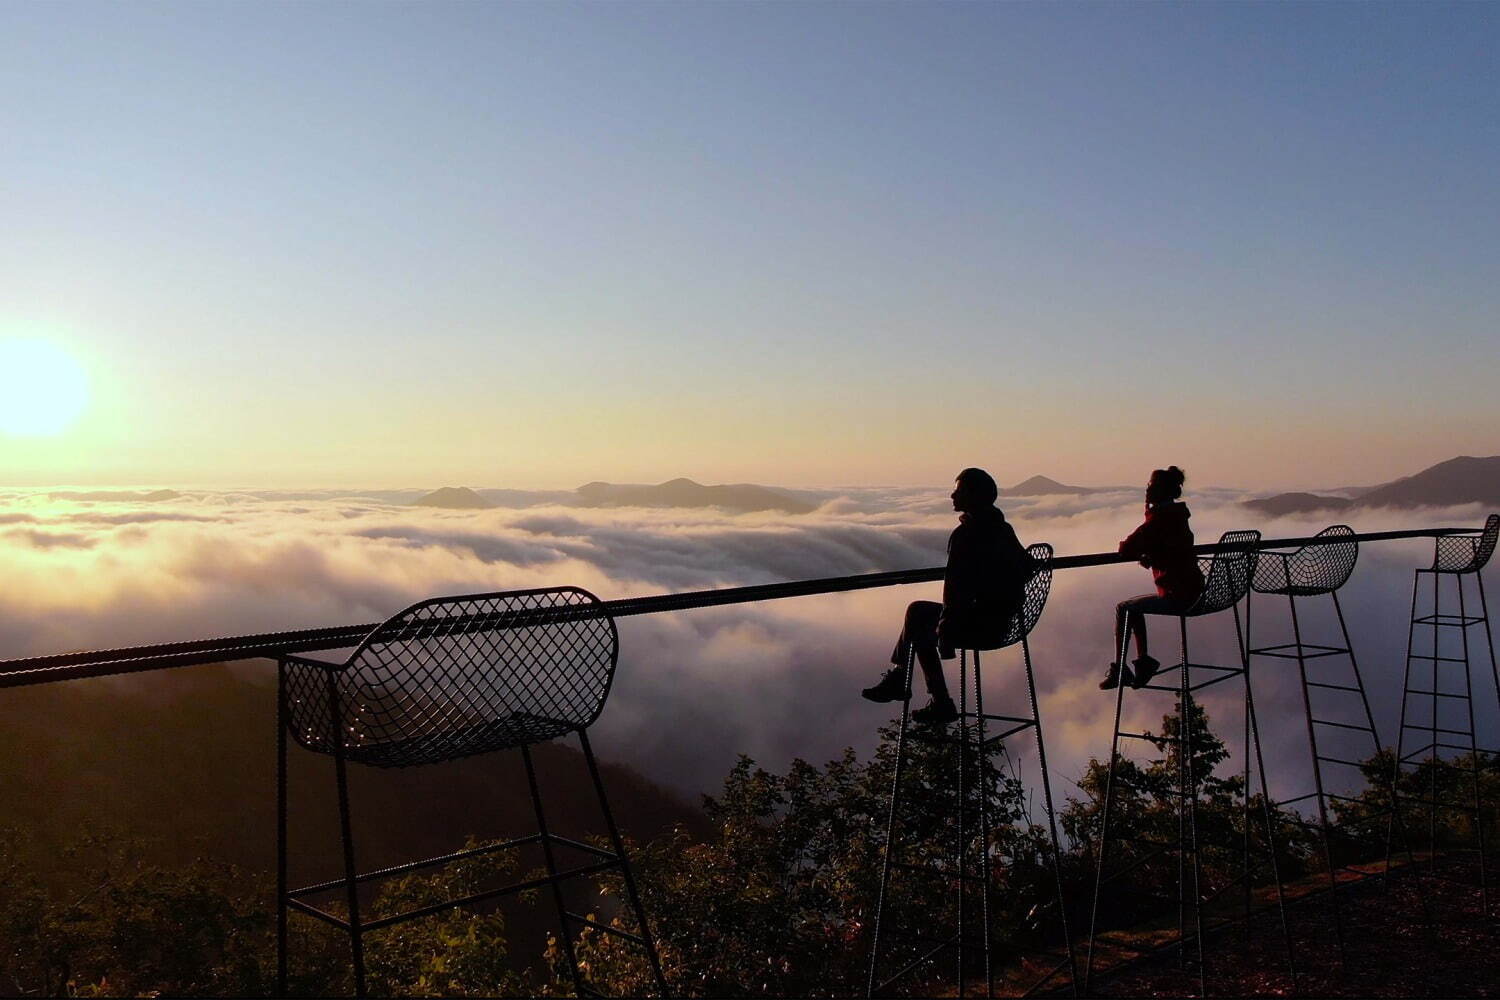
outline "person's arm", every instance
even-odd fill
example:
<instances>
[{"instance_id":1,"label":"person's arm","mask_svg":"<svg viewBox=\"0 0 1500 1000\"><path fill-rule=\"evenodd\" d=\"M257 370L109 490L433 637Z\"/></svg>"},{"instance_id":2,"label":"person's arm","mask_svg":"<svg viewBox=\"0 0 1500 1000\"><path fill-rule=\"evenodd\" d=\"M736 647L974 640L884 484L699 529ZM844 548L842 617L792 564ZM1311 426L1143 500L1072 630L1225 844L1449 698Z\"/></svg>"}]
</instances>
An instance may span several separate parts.
<instances>
[{"instance_id":1,"label":"person's arm","mask_svg":"<svg viewBox=\"0 0 1500 1000\"><path fill-rule=\"evenodd\" d=\"M1120 542L1119 547L1120 553L1140 561L1142 565L1149 566L1149 554L1153 535L1152 524L1149 520L1144 522L1139 526L1125 539Z\"/></svg>"}]
</instances>

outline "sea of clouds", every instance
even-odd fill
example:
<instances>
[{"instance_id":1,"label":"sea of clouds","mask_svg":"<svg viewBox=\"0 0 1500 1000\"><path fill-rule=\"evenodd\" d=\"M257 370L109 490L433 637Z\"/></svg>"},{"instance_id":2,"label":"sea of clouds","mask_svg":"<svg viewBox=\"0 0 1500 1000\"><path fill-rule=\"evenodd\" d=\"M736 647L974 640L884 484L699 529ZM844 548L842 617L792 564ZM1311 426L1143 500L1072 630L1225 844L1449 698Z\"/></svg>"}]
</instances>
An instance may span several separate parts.
<instances>
[{"instance_id":1,"label":"sea of clouds","mask_svg":"<svg viewBox=\"0 0 1500 1000\"><path fill-rule=\"evenodd\" d=\"M813 514L730 514L708 509L589 508L570 505L563 494L507 491L503 508L448 512L409 505L422 491L190 491L155 501L124 493L0 490L0 658L379 620L426 596L570 584L609 598L941 565L954 517L945 488L800 491L819 505ZM861 701L858 692L883 670L907 601L938 598L938 583L621 619L621 668L608 707L593 733L601 753L684 792L713 791L740 752L778 770L795 756L822 762L849 745L866 754L893 708ZM1031 644L1056 795L1067 795L1089 757L1108 753L1115 697L1096 689L1111 648L1112 607L1121 598L1150 590L1149 573L1134 565L1060 572ZM1342 598L1378 724L1388 743L1396 729L1414 567L1431 562L1430 540L1368 544ZM1001 499L1023 542L1048 541L1062 554L1110 551L1141 518L1140 495L1121 493ZM1282 797L1312 789L1295 661L1256 661L1255 693L1274 794ZM1308 535L1330 523L1330 515L1265 520L1242 507L1240 492L1206 489L1189 498L1200 543L1228 530L1256 526L1269 538ZM1357 511L1347 518L1358 531L1479 524L1486 512L1473 505L1446 509ZM1018 715L1026 696L1018 649L985 656L986 710ZM1233 621L1222 616L1193 623L1193 660L1233 657ZM1205 691L1204 702L1233 747L1242 745L1240 702L1232 683ZM1262 599L1254 609L1257 645L1290 638L1285 600ZM1500 732L1500 707L1482 654L1474 703L1484 733ZM1130 693L1126 712L1137 728L1154 727L1171 696ZM1336 635L1331 613L1308 602L1302 625L1311 642ZM1153 649L1165 661L1177 652L1174 623L1154 618ZM267 661L248 661L235 669L264 683L273 677ZM1329 701L1317 706L1335 717L1358 712L1357 703ZM1022 752L1014 765L1034 785L1036 760ZM1369 748L1348 741L1324 749L1365 756ZM149 673L106 683L150 685ZM1332 657L1317 669L1344 669Z\"/></svg>"}]
</instances>

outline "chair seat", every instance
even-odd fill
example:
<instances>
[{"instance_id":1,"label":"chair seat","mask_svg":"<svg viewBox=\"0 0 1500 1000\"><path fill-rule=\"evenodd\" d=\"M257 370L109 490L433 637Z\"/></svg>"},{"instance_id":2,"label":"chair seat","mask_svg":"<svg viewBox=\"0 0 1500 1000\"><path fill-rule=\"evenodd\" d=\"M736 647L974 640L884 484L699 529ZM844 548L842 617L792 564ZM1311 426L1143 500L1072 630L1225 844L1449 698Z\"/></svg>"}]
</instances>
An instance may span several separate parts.
<instances>
[{"instance_id":1,"label":"chair seat","mask_svg":"<svg viewBox=\"0 0 1500 1000\"><path fill-rule=\"evenodd\" d=\"M1315 596L1331 593L1335 588L1312 586L1302 586L1296 585L1271 587L1256 585L1254 589L1256 593L1270 595L1293 596Z\"/></svg>"},{"instance_id":2,"label":"chair seat","mask_svg":"<svg viewBox=\"0 0 1500 1000\"><path fill-rule=\"evenodd\" d=\"M548 741L578 729L577 723L525 713L516 713L507 717L459 728L450 728L431 734L394 741L346 747L345 760L375 767L402 767L441 762L506 749L512 749ZM331 754L331 749L318 748L317 752Z\"/></svg>"}]
</instances>

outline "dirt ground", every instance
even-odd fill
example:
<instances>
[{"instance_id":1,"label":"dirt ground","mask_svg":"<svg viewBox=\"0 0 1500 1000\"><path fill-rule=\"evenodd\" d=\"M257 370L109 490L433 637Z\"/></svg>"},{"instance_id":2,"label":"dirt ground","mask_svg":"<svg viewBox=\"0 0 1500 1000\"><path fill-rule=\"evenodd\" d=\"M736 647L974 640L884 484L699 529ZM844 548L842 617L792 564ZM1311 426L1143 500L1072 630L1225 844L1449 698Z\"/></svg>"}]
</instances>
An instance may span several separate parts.
<instances>
[{"instance_id":1,"label":"dirt ground","mask_svg":"<svg viewBox=\"0 0 1500 1000\"><path fill-rule=\"evenodd\" d=\"M1332 893L1324 892L1298 900L1286 909L1297 973L1289 973L1285 940L1275 908L1253 917L1246 935L1244 923L1206 935L1204 983L1209 996L1396 997L1483 997L1500 995L1500 883L1491 871L1490 919L1484 919L1479 891L1477 863L1446 862L1434 872L1423 865L1393 872L1388 890L1379 877L1340 887L1345 960L1341 963ZM1190 941L1188 966L1182 969L1176 948L1095 974L1091 993L1105 997L1158 997L1199 995L1195 948Z\"/></svg>"}]
</instances>

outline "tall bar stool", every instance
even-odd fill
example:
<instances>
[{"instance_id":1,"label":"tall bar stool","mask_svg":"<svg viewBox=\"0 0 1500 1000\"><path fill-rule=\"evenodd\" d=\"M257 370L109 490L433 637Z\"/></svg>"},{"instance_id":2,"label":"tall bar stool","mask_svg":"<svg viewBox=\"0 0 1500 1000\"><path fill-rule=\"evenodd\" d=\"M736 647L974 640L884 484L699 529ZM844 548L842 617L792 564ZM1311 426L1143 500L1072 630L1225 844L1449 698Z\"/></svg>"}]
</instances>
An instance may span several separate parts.
<instances>
[{"instance_id":1,"label":"tall bar stool","mask_svg":"<svg viewBox=\"0 0 1500 1000\"><path fill-rule=\"evenodd\" d=\"M1176 684L1148 683L1139 689L1174 693L1177 697L1178 737L1156 736L1121 729L1125 684L1119 684L1110 761L1102 810L1095 890L1084 976L1084 993L1090 990L1103 887L1161 857L1176 858L1176 895L1129 889L1140 899L1177 908L1177 946L1180 966L1186 968L1188 940L1194 942L1200 993L1206 992L1204 936L1212 927L1205 927L1203 909L1239 883L1244 889L1244 918L1249 925L1252 880L1250 832L1249 757L1253 750L1260 779L1267 854L1276 886L1289 967L1292 963L1292 949L1275 849L1274 830L1269 808L1265 774L1249 676L1248 658L1237 603L1247 595L1256 569L1259 531L1229 531L1220 538L1214 556L1198 558L1206 582L1200 598L1183 613L1168 616L1179 620L1180 661L1159 671L1157 677L1177 672ZM1243 682L1245 740L1242 875L1209 894L1203 893L1198 832L1199 775L1194 773L1193 692L1238 677ZM1175 747L1176 772L1177 834L1174 841L1118 834L1110 827L1122 738L1145 741L1160 749L1163 745ZM1193 662L1189 657L1187 620L1225 612L1233 612L1239 663L1233 666ZM1108 871L1111 839L1122 841L1145 851L1125 861L1117 870ZM1125 663L1130 635L1126 630L1117 662ZM1209 675L1195 682L1193 671ZM1232 922L1228 917L1219 926Z\"/></svg>"},{"instance_id":2,"label":"tall bar stool","mask_svg":"<svg viewBox=\"0 0 1500 1000\"><path fill-rule=\"evenodd\" d=\"M1349 826L1395 815L1387 810L1363 816L1352 824L1339 824L1329 819L1329 801L1355 801L1350 797L1327 791L1323 766L1346 767L1351 778L1359 775L1362 762L1382 749L1337 592L1351 576L1359 556L1359 543L1351 527L1339 524L1320 531L1316 537L1329 542L1307 545L1290 552L1261 549L1252 581L1252 594L1246 605L1246 636L1252 636L1253 595L1286 596L1293 641L1250 648L1247 655L1297 661L1301 685L1314 790L1273 803L1277 809L1314 800L1318 816L1317 824L1299 819L1293 821L1319 833L1330 884L1336 938L1341 962L1346 958L1342 910L1339 873L1347 873L1362 879L1367 873L1348 864L1335 864L1335 838ZM1320 596L1331 597L1340 632L1331 645L1304 641L1297 600ZM1344 750L1346 734L1356 734L1354 741L1365 746L1363 750ZM1309 679L1310 660L1324 665L1316 679ZM1347 676L1335 676L1343 662L1347 660ZM1313 691L1319 692L1319 707L1315 713ZM1330 743L1345 756L1329 753Z\"/></svg>"},{"instance_id":3,"label":"tall bar stool","mask_svg":"<svg viewBox=\"0 0 1500 1000\"><path fill-rule=\"evenodd\" d=\"M1029 714L1005 715L984 712L979 649L960 650L958 737L909 734L910 693L915 657L909 652L904 670L908 695L902 706L866 995L878 996L949 949L956 951L957 996L964 997L966 963L976 947L985 965L986 996L994 996L991 917L993 856L991 852L992 819L989 804L990 757L1011 737L1034 729L1050 837L1055 900L1066 958L1029 987L1028 996L1066 971L1075 996L1077 991L1076 968L1063 898L1058 837L1028 637L1040 618L1051 590L1053 548L1045 543L1028 546L1033 571L1026 584L1022 607L1014 614L1001 641L989 650L1021 645L1029 695ZM912 841L954 833L953 849L935 864L898 860L904 838L898 834L908 742L919 741L955 747L956 804L949 822L939 819L935 830L905 831L907 849L924 846ZM888 903L892 872L954 885L956 933L932 936L905 927L898 936L889 925ZM902 953L907 962L880 978L881 959L890 957L894 937L916 946L915 957ZM966 928L968 913L977 903L981 914L981 934ZM969 658L973 657L974 709L968 709ZM1002 731L992 737L986 732L989 722L1001 723ZM979 823L977 843L969 819L976 812Z\"/></svg>"},{"instance_id":4,"label":"tall bar stool","mask_svg":"<svg viewBox=\"0 0 1500 1000\"><path fill-rule=\"evenodd\" d=\"M1393 817L1387 834L1387 865L1389 869L1394 827L1403 804L1427 806L1430 867L1435 873L1437 862L1436 824L1439 811L1471 814L1477 843L1481 905L1486 916L1490 915L1481 777L1481 757L1497 755L1497 751L1478 747L1475 733L1469 628L1483 624L1497 703L1500 699L1500 680L1481 572L1495 550L1500 531L1500 514L1491 514L1483 527L1436 537L1433 566L1415 569L1402 705L1393 777ZM1441 801L1438 779L1440 769L1470 777L1470 802ZM1428 785L1424 799L1402 793L1403 768L1427 769ZM1452 577L1458 611L1443 613L1441 578ZM1430 614L1418 614L1418 597L1424 573L1432 578ZM1417 626L1431 628L1431 654L1414 652ZM1471 616L1466 602L1464 580L1473 577L1481 613ZM1419 661L1432 664L1429 678L1413 680L1413 665ZM1427 721L1412 721L1412 711L1425 698ZM1462 705L1462 714L1443 713L1443 705ZM1462 668L1462 684L1451 677L1451 667ZM1458 639L1458 655L1452 655L1454 637ZM1408 752L1408 742L1419 744ZM1430 687L1413 687L1425 681Z\"/></svg>"},{"instance_id":5,"label":"tall bar stool","mask_svg":"<svg viewBox=\"0 0 1500 1000\"><path fill-rule=\"evenodd\" d=\"M602 711L618 662L618 635L613 621L595 596L574 586L432 599L416 603L375 628L342 664L296 655L283 656L278 668L278 982L280 995L287 995L287 914L296 910L349 933L357 996L366 996L364 934L449 909L549 886L574 987L580 995L601 995L581 977L573 951L573 924L629 939L645 951L660 995L667 994L657 952L586 732ZM356 872L347 773L349 763L385 769L429 765L512 748L522 752L538 833L495 844L361 874ZM292 890L287 887L287 733L304 749L334 758L344 864L344 877ZM361 918L359 886L464 859L532 844L541 846L547 876L373 920ZM530 746L577 733L613 848L608 851L549 831ZM618 868L638 930L634 933L568 911L560 888L563 881ZM340 893L348 913L342 916L314 905L309 898ZM587 860L564 868L558 847Z\"/></svg>"}]
</instances>

